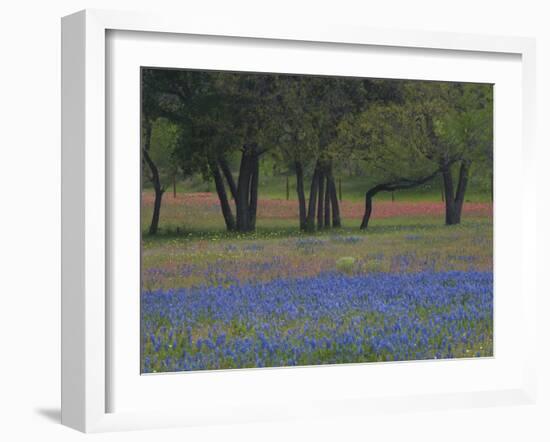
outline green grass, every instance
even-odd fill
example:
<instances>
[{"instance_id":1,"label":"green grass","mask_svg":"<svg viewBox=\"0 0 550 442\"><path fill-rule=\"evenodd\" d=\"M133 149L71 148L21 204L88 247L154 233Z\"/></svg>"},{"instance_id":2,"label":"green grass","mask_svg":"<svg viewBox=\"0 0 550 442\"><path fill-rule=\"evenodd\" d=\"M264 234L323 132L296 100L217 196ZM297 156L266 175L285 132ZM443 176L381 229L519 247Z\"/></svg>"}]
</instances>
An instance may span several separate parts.
<instances>
[{"instance_id":1,"label":"green grass","mask_svg":"<svg viewBox=\"0 0 550 442\"><path fill-rule=\"evenodd\" d=\"M175 200L168 193L162 204L159 233L153 236L147 234L151 213L152 198L142 209L142 248L143 282L146 289L173 288L204 284L208 285L225 284L208 269L220 269L240 280L268 280L274 277L312 276L329 271L343 271L347 273L392 272L407 271L492 270L492 217L464 214L462 224L454 226L445 226L443 216L396 216L388 218L372 218L368 230L359 230L360 219L342 217L342 228L306 233L299 230L298 219L258 217L256 231L251 233L227 232L215 196L199 197L198 202L182 204L180 199ZM185 191L201 191L187 182ZM272 197L277 194L271 185ZM269 197L263 191L262 198ZM420 199L420 192L415 197Z\"/></svg>"},{"instance_id":2,"label":"green grass","mask_svg":"<svg viewBox=\"0 0 550 442\"><path fill-rule=\"evenodd\" d=\"M428 201L433 202L442 200L440 177L418 188L397 191L393 193L394 200L407 202ZM367 178L355 177L341 177L342 198L346 201L363 201L366 190L373 185ZM286 176L260 176L259 192L260 198L277 199L286 199ZM199 176L194 178L176 182L176 193L195 192L214 192L214 184L205 182ZM491 195L489 189L474 179L469 183L469 187L466 197L466 202L491 202ZM296 200L296 181L294 176L289 176L289 200ZM388 192L382 192L376 196L378 201L392 201L392 194ZM337 191L339 186L340 180L336 177ZM172 186L170 186L166 193L172 193ZM306 194L308 180L306 177ZM147 188L149 184L145 183Z\"/></svg>"},{"instance_id":3,"label":"green grass","mask_svg":"<svg viewBox=\"0 0 550 442\"><path fill-rule=\"evenodd\" d=\"M354 227L346 227L337 230L305 234L290 226L267 226L254 233L244 234L200 230L143 237L143 251L144 287L148 289L181 287L204 284L213 285L225 283L209 276L208 268L219 268L241 280L268 280L276 276L288 277L311 276L324 272L341 270L347 273L392 272L407 271L492 270L492 223L490 219L467 217L459 226L445 226L438 217L423 217L415 219L401 218L378 220L366 232ZM162 275L151 274L147 269L162 269ZM341 268L342 258L346 261L345 269ZM263 271L263 264L270 266Z\"/></svg>"}]
</instances>

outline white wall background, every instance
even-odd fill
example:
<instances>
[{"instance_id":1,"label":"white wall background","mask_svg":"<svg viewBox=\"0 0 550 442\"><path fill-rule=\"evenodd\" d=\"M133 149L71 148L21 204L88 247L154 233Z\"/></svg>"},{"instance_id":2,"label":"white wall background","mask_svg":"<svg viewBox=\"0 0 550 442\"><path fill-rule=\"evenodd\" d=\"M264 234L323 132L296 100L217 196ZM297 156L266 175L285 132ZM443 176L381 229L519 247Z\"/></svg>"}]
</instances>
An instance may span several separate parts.
<instances>
[{"instance_id":1,"label":"white wall background","mask_svg":"<svg viewBox=\"0 0 550 442\"><path fill-rule=\"evenodd\" d=\"M84 8L104 8L128 10L165 10L188 17L193 14L222 16L229 20L237 14L261 21L321 21L377 27L515 35L536 37L538 45L538 175L528 185L539 188L539 273L545 289L549 286L544 280L547 258L549 209L543 204L548 195L548 185L545 181L549 162L547 125L550 121L550 92L546 79L550 79L550 14L545 1L465 0L389 0L331 1L279 0L268 2L241 0L170 1L166 0L52 0L7 0L0 10L0 393L0 438L7 441L30 440L82 440L87 436L59 426L60 388L60 25L60 17ZM539 339L541 376L539 405L533 406L369 416L363 419L347 419L178 430L168 430L95 435L94 440L108 441L183 440L366 440L476 440L521 441L549 440L550 390L549 328L546 318L550 303L542 296L539 311Z\"/></svg>"}]
</instances>

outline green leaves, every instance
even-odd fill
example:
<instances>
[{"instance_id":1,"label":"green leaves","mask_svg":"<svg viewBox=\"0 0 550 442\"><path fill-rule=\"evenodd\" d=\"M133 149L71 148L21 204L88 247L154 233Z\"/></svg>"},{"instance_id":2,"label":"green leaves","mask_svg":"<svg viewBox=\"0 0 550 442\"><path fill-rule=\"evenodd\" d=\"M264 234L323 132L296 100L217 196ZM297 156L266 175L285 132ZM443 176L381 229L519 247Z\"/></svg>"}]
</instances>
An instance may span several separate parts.
<instances>
[{"instance_id":1,"label":"green leaves","mask_svg":"<svg viewBox=\"0 0 550 442\"><path fill-rule=\"evenodd\" d=\"M383 182L407 178L414 179L435 170L443 164L465 159L471 161L490 156L492 160L492 89L489 85L410 81L402 81L400 94L394 95L392 99L381 99L377 97L361 112L348 114L339 122L337 139L333 143L333 148L350 152L351 156L362 161L367 175ZM375 84L374 93L379 91L381 79Z\"/></svg>"},{"instance_id":2,"label":"green leaves","mask_svg":"<svg viewBox=\"0 0 550 442\"><path fill-rule=\"evenodd\" d=\"M476 164L475 169L489 176L492 165L492 85L424 81L367 79L278 74L142 69L142 117L154 123L152 147L152 156L162 170L176 166L188 175L201 173L208 178L208 158L225 158L229 161L237 155L244 144L255 143L262 152L268 152L262 157L268 168L287 174L297 160L303 164L307 173L318 159L333 164L335 175L344 170L376 180L418 177L442 164L465 159Z\"/></svg>"}]
</instances>

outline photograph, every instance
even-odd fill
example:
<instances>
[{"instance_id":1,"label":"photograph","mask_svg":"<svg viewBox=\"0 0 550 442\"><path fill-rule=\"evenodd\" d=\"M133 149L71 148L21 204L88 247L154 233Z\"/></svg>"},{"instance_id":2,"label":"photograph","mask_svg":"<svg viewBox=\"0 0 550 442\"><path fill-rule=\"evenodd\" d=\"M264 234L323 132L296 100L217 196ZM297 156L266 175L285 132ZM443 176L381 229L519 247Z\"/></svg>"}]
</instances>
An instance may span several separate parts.
<instances>
[{"instance_id":1,"label":"photograph","mask_svg":"<svg viewBox=\"0 0 550 442\"><path fill-rule=\"evenodd\" d=\"M435 0L375 2L279 0L271 4L248 0L160 1L100 0L4 1L0 29L3 44L2 97L3 192L2 243L2 350L0 442L172 442L332 442L336 441L461 442L550 442L550 319L550 258L550 178L550 28L546 2L469 1L446 6Z\"/></svg>"},{"instance_id":2,"label":"photograph","mask_svg":"<svg viewBox=\"0 0 550 442\"><path fill-rule=\"evenodd\" d=\"M140 337L140 374L188 371L479 358L493 357L493 84L259 72L242 72L140 67L141 246Z\"/></svg>"}]
</instances>

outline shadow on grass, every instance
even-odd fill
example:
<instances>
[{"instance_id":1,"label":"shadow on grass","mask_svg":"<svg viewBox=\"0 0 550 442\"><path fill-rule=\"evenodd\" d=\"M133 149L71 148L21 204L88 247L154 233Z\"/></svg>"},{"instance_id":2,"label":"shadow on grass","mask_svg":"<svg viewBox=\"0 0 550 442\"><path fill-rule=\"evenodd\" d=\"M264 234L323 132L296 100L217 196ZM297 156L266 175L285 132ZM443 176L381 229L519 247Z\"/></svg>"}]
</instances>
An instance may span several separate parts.
<instances>
[{"instance_id":1,"label":"shadow on grass","mask_svg":"<svg viewBox=\"0 0 550 442\"><path fill-rule=\"evenodd\" d=\"M297 237L335 236L356 235L376 235L396 233L428 233L457 231L479 227L491 227L492 220L488 218L476 218L463 221L460 225L446 226L439 218L395 218L379 220L374 220L366 231L359 228L360 220L349 220L350 224L354 221L354 225L347 225L334 229L324 229L313 232L305 232L293 225L259 225L255 232L230 232L222 228L217 229L181 228L160 230L156 235L149 235L146 231L142 232L142 240L147 243L163 242L167 240L185 241L206 240L250 240L288 238Z\"/></svg>"}]
</instances>

